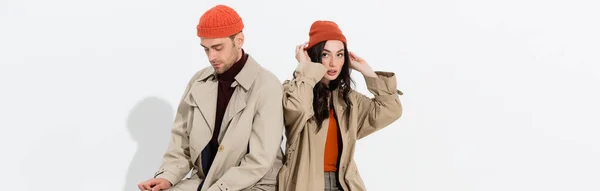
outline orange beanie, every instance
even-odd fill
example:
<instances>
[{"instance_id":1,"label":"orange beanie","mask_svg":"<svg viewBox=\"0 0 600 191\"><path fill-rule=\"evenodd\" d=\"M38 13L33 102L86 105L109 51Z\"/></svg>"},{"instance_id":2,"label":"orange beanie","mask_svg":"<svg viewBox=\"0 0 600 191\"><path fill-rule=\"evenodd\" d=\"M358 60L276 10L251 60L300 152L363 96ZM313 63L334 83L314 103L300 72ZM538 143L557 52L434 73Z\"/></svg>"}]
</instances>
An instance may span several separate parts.
<instances>
[{"instance_id":1,"label":"orange beanie","mask_svg":"<svg viewBox=\"0 0 600 191\"><path fill-rule=\"evenodd\" d=\"M323 41L330 40L339 40L345 43L346 43L346 39L342 32L339 28L337 24L331 21L330 21L319 20L314 22L311 26L309 34L309 41L308 46L305 48L308 49L319 43Z\"/></svg>"},{"instance_id":2,"label":"orange beanie","mask_svg":"<svg viewBox=\"0 0 600 191\"><path fill-rule=\"evenodd\" d=\"M197 36L203 38L221 38L228 37L239 32L241 32L244 27L244 25L241 18L235 10L227 6L223 5L216 5L216 6L206 11L201 17L197 26Z\"/></svg>"}]
</instances>

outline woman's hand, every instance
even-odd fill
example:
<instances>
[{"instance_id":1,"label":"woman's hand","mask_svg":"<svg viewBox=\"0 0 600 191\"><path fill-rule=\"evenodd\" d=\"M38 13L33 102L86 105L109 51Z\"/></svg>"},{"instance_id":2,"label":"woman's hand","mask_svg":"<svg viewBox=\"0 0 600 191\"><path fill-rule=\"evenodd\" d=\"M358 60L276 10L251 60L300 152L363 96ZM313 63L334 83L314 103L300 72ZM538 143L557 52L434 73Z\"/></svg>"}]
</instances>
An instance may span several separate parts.
<instances>
[{"instance_id":1,"label":"woman's hand","mask_svg":"<svg viewBox=\"0 0 600 191\"><path fill-rule=\"evenodd\" d=\"M301 44L296 47L296 56L295 56L298 62L299 63L306 62L310 62L311 60L305 48L308 44L308 42L304 42L306 43Z\"/></svg>"},{"instance_id":2,"label":"woman's hand","mask_svg":"<svg viewBox=\"0 0 600 191\"><path fill-rule=\"evenodd\" d=\"M366 61L362 58L358 56L352 52L349 52L349 56L351 61L350 68L355 70L363 74L363 76L376 77L377 77L377 75L372 69Z\"/></svg>"}]
</instances>

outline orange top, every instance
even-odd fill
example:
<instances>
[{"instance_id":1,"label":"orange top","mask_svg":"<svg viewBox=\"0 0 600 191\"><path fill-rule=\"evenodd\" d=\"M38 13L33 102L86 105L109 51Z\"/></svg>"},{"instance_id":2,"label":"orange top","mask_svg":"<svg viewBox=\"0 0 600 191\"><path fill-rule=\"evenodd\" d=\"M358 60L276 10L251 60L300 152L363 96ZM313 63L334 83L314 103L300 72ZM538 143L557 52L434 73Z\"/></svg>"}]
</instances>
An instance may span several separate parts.
<instances>
[{"instance_id":1,"label":"orange top","mask_svg":"<svg viewBox=\"0 0 600 191\"><path fill-rule=\"evenodd\" d=\"M327 131L327 137L325 146L324 161L324 171L327 172L336 172L337 170L337 165L339 152L338 147L338 126L336 121L335 114L334 109L330 110L328 130Z\"/></svg>"}]
</instances>

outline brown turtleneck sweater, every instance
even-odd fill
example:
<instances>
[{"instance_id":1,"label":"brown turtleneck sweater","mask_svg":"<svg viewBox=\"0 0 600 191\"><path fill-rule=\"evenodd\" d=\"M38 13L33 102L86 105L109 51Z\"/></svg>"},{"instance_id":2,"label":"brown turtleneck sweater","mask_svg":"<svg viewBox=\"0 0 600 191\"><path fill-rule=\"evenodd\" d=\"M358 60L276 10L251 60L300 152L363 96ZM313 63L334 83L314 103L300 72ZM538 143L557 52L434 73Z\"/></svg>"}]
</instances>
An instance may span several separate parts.
<instances>
[{"instance_id":1,"label":"brown turtleneck sweater","mask_svg":"<svg viewBox=\"0 0 600 191\"><path fill-rule=\"evenodd\" d=\"M242 55L241 59L236 62L228 70L221 74L217 75L218 83L218 93L216 109L216 113L213 133L212 137L210 141L202 151L202 163L203 173L207 174L212 164L218 150L219 142L218 144L218 139L222 122L226 108L231 97L235 90L235 87L231 87L231 84L235 81L235 77L243 68L248 58L248 56L242 48Z\"/></svg>"},{"instance_id":2,"label":"brown turtleneck sweater","mask_svg":"<svg viewBox=\"0 0 600 191\"><path fill-rule=\"evenodd\" d=\"M218 138L218 136L224 115L226 109L229 101L233 94L236 87L231 87L231 85L235 80L235 76L241 71L245 64L249 56L242 50L242 57L226 71L223 73L218 75L218 93L216 113L215 124L215 130L213 134L213 139L216 141Z\"/></svg>"}]
</instances>

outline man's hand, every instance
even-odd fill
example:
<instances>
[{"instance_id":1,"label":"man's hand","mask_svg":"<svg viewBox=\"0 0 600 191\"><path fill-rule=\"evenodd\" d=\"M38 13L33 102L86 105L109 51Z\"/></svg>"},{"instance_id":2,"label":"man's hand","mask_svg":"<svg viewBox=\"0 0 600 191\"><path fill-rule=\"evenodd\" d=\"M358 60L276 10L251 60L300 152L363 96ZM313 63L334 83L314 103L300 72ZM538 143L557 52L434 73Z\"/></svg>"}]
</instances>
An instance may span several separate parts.
<instances>
[{"instance_id":1,"label":"man's hand","mask_svg":"<svg viewBox=\"0 0 600 191\"><path fill-rule=\"evenodd\" d=\"M171 183L166 179L162 178L153 178L146 181L139 184L138 183L138 188L142 191L158 191L165 190L171 187Z\"/></svg>"}]
</instances>

